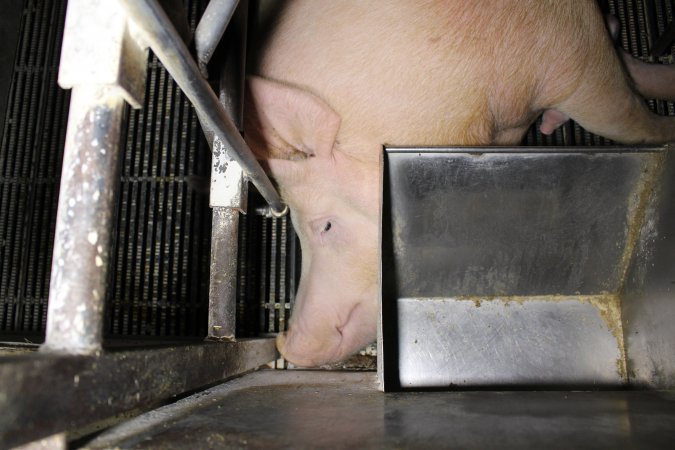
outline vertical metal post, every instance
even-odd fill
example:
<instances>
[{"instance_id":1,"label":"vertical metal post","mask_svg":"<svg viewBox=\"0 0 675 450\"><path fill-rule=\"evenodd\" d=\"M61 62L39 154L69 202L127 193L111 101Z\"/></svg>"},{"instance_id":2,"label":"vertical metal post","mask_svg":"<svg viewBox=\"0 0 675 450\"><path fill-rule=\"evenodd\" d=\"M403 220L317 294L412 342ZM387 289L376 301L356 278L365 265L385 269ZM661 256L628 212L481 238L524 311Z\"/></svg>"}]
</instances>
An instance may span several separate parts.
<instances>
[{"instance_id":1,"label":"vertical metal post","mask_svg":"<svg viewBox=\"0 0 675 450\"><path fill-rule=\"evenodd\" d=\"M120 133L126 100L139 107L143 100L147 51L131 37L124 13L117 0L70 0L67 12L59 80L62 88L73 88L63 162L50 285L46 339L43 350L73 353L93 353L101 348L103 325L103 304L107 287L107 271L109 263L114 199L118 184Z\"/></svg>"},{"instance_id":2,"label":"vertical metal post","mask_svg":"<svg viewBox=\"0 0 675 450\"><path fill-rule=\"evenodd\" d=\"M84 86L73 88L63 164L52 265L47 323L47 335L45 347L52 350L86 353L98 350L101 346L103 312L112 221L113 201L118 179L118 154L121 124L124 108L124 100L108 88Z\"/></svg>"},{"instance_id":3,"label":"vertical metal post","mask_svg":"<svg viewBox=\"0 0 675 450\"><path fill-rule=\"evenodd\" d=\"M235 339L236 329L237 270L239 214L246 213L247 201L247 180L241 167L231 156L232 149L228 148L227 144L216 137L213 144L210 205L213 209L209 301L209 339L226 340ZM221 90L220 101L238 129L242 130L244 80L248 7L247 1L241 1L235 13L226 35L227 50L221 74Z\"/></svg>"}]
</instances>

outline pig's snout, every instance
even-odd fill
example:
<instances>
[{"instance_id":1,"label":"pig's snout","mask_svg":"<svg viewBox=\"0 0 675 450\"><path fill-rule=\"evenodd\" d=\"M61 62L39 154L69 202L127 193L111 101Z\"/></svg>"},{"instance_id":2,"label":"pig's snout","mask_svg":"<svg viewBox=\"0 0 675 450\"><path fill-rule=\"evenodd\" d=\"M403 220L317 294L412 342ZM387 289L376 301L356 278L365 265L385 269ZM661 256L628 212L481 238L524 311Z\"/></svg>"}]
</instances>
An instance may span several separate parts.
<instances>
[{"instance_id":1,"label":"pig's snout","mask_svg":"<svg viewBox=\"0 0 675 450\"><path fill-rule=\"evenodd\" d=\"M284 358L295 365L303 367L312 367L341 361L375 340L376 334L376 318L377 306L376 299L372 298L356 305L351 311L343 323L333 322L321 324L321 320L326 317L314 317L310 324L319 326L318 331L315 327L309 326L301 320L292 324L287 332L279 334L276 339L276 344L279 351Z\"/></svg>"},{"instance_id":2,"label":"pig's snout","mask_svg":"<svg viewBox=\"0 0 675 450\"><path fill-rule=\"evenodd\" d=\"M307 343L297 342L304 339L296 334L290 331L281 333L276 337L276 345L278 350L282 357L293 364L302 367L312 367L326 363L331 358L327 358L322 351L317 351L313 349L314 345Z\"/></svg>"},{"instance_id":3,"label":"pig's snout","mask_svg":"<svg viewBox=\"0 0 675 450\"><path fill-rule=\"evenodd\" d=\"M313 367L333 362L343 358L338 356L340 348L341 338L336 336L335 338L321 342L311 335L305 333L297 332L291 328L291 330L279 334L276 339L276 345L279 352L283 358L295 365L302 367Z\"/></svg>"}]
</instances>

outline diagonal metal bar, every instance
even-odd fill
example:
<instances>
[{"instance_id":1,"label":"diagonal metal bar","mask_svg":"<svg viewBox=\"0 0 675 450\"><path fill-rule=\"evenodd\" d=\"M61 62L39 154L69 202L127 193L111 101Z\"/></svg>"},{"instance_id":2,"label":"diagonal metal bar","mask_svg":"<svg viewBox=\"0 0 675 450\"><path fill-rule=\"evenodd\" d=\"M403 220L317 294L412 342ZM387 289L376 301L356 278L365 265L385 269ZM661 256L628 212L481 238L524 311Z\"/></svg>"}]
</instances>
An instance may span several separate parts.
<instances>
[{"instance_id":1,"label":"diagonal metal bar","mask_svg":"<svg viewBox=\"0 0 675 450\"><path fill-rule=\"evenodd\" d=\"M211 0L208 4L196 29L195 34L195 45L197 52L197 57L200 69L205 76L206 74L206 66L210 60L226 29L239 3L239 0Z\"/></svg>"},{"instance_id":2,"label":"diagonal metal bar","mask_svg":"<svg viewBox=\"0 0 675 450\"><path fill-rule=\"evenodd\" d=\"M287 210L276 190L220 103L217 97L201 74L195 61L163 10L156 0L120 0L130 17L139 28L138 32L157 56L182 90L199 112L206 127L212 129L217 137L228 144L234 150L232 157L240 164L251 181L277 214L283 215Z\"/></svg>"}]
</instances>

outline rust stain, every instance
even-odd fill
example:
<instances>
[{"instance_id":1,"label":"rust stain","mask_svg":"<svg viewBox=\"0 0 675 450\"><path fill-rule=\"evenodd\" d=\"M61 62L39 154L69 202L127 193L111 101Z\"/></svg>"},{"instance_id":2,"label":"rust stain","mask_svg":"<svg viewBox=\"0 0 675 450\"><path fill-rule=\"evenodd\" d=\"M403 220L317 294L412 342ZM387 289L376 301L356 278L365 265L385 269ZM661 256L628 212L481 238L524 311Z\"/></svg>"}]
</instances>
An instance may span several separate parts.
<instances>
[{"instance_id":1,"label":"rust stain","mask_svg":"<svg viewBox=\"0 0 675 450\"><path fill-rule=\"evenodd\" d=\"M653 203L655 195L657 183L660 179L665 166L665 161L667 152L659 152L648 158L643 168L643 174L635 190L629 199L627 224L628 222L626 245L620 262L620 266L622 271L619 284L621 290L623 289L628 273L631 261L633 258L640 235L646 220L648 220L648 211L649 205Z\"/></svg>"}]
</instances>

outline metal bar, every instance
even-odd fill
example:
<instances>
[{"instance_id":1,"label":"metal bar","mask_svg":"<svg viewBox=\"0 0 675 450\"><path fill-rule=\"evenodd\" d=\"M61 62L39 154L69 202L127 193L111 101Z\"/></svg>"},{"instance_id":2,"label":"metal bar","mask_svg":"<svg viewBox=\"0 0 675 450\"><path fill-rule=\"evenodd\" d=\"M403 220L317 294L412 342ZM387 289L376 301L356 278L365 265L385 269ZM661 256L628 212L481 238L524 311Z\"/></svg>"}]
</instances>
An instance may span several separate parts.
<instances>
[{"instance_id":1,"label":"metal bar","mask_svg":"<svg viewBox=\"0 0 675 450\"><path fill-rule=\"evenodd\" d=\"M70 0L67 11L58 82L62 88L73 88L65 144L50 283L45 350L83 354L97 352L101 347L104 300L106 296L114 198L119 180L118 154L121 125L125 109L124 100L137 107L143 103L147 51L130 36L124 12L118 3L102 0Z\"/></svg>"},{"instance_id":2,"label":"metal bar","mask_svg":"<svg viewBox=\"0 0 675 450\"><path fill-rule=\"evenodd\" d=\"M227 27L236 9L239 2L238 0L211 0L208 4L196 29L194 38L199 67L205 77L207 76L207 72L206 67L209 62Z\"/></svg>"},{"instance_id":3,"label":"metal bar","mask_svg":"<svg viewBox=\"0 0 675 450\"><path fill-rule=\"evenodd\" d=\"M211 343L140 350L112 352L89 356L73 355L37 354L3 358L0 372L0 448L9 448L63 431L83 427L128 411L149 410L163 400L254 369L275 359L276 353L273 339L257 339L228 343ZM48 389L36 389L36 386L48 386Z\"/></svg>"},{"instance_id":4,"label":"metal bar","mask_svg":"<svg viewBox=\"0 0 675 450\"><path fill-rule=\"evenodd\" d=\"M236 330L237 265L239 210L232 208L223 208L219 207L213 209L213 219L209 294L208 339L230 340L235 338Z\"/></svg>"},{"instance_id":5,"label":"metal bar","mask_svg":"<svg viewBox=\"0 0 675 450\"><path fill-rule=\"evenodd\" d=\"M210 199L210 205L213 209L209 296L208 339L234 339L236 332L237 270L239 214L246 213L248 186L241 167L232 157L232 151L226 144L216 137L213 142L213 148ZM239 130L243 129L243 98L245 70L248 2L244 0L239 5L226 34L226 52L221 69L220 92L220 101Z\"/></svg>"},{"instance_id":6,"label":"metal bar","mask_svg":"<svg viewBox=\"0 0 675 450\"><path fill-rule=\"evenodd\" d=\"M80 86L73 89L63 163L62 176L57 217L48 307L46 340L43 349L54 351L67 351L73 353L90 353L101 349L103 310L103 301L105 297L112 225L113 200L118 179L118 151L121 125L124 109L124 101L117 91L107 87Z\"/></svg>"},{"instance_id":7,"label":"metal bar","mask_svg":"<svg viewBox=\"0 0 675 450\"><path fill-rule=\"evenodd\" d=\"M279 215L283 215L287 210L273 185L253 155L215 95L201 75L187 48L178 35L175 29L162 9L155 0L120 0L131 18L139 27L139 31L171 75L197 109L201 111L201 116L208 127L214 130L215 135L230 146L234 151L232 155L265 199Z\"/></svg>"}]
</instances>

